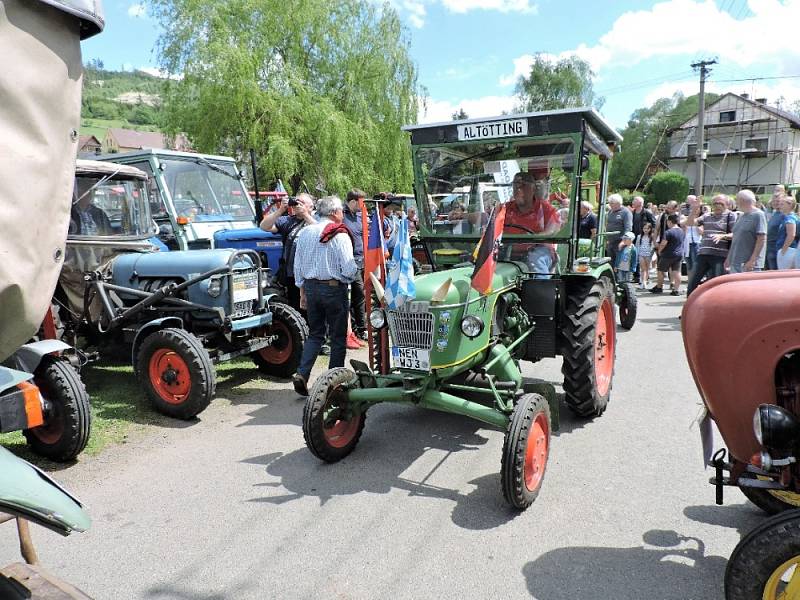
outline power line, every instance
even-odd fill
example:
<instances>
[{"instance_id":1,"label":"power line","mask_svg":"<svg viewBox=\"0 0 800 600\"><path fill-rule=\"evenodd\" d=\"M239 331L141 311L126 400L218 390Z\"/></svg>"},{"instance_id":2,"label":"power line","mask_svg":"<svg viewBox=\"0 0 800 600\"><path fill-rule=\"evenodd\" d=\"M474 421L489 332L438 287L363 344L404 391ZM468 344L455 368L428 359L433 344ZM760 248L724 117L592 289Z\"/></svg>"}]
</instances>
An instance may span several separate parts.
<instances>
[{"instance_id":1,"label":"power line","mask_svg":"<svg viewBox=\"0 0 800 600\"><path fill-rule=\"evenodd\" d=\"M737 79L715 79L714 81L718 83L735 82L746 82L766 80L791 79L800 78L800 75L788 75L790 76L754 77L745 78Z\"/></svg>"}]
</instances>

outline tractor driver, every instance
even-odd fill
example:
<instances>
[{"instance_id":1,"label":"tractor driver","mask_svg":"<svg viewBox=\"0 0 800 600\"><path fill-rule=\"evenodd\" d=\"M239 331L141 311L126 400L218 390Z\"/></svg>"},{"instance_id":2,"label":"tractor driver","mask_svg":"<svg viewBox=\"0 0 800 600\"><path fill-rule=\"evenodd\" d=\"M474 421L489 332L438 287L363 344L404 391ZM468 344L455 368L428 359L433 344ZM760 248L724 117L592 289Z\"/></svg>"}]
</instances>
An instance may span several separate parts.
<instances>
[{"instance_id":1,"label":"tractor driver","mask_svg":"<svg viewBox=\"0 0 800 600\"><path fill-rule=\"evenodd\" d=\"M515 174L512 185L513 195L506 212L504 233L518 235L532 232L538 234L553 234L560 230L562 223L558 212L549 201L549 167L533 167L529 172L519 172ZM526 256L525 261L535 274L541 277L548 277L553 271L555 263L555 252L553 244L525 244ZM524 230L512 225L521 225Z\"/></svg>"},{"instance_id":2,"label":"tractor driver","mask_svg":"<svg viewBox=\"0 0 800 600\"><path fill-rule=\"evenodd\" d=\"M77 178L75 187L70 219L69 234L73 235L94 236L104 236L113 234L113 230L110 220L104 211L93 203L95 181Z\"/></svg>"}]
</instances>

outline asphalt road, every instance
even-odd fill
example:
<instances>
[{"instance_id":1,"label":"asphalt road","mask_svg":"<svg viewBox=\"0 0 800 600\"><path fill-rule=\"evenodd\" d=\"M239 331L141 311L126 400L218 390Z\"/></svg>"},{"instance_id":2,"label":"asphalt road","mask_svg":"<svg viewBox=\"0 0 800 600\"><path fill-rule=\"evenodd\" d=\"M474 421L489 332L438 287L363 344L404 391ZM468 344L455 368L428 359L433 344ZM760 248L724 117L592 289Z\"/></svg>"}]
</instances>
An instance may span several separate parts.
<instances>
[{"instance_id":1,"label":"asphalt road","mask_svg":"<svg viewBox=\"0 0 800 600\"><path fill-rule=\"evenodd\" d=\"M554 437L543 489L536 503L522 514L509 509L501 496L499 470L504 433L465 418L388 405L371 408L362 440L352 456L335 465L322 464L305 448L300 423L303 404L286 384L248 381L252 370L244 363L228 400L215 401L197 422L161 429L54 474L86 503L94 521L91 531L65 538L36 527L34 534L43 564L98 599L185 599L208 600L280 598L479 598L703 600L721 599L725 562L742 534L760 522L763 515L736 490L727 491L726 506L717 507L702 462L698 431L688 428L698 409L697 395L684 358L678 318L682 297L641 295L640 318L631 332L619 332L616 373L609 411L594 421L577 420L562 404L561 429ZM560 382L560 360L525 366L525 375ZM0 565L17 558L13 528L0 526Z\"/></svg>"}]
</instances>

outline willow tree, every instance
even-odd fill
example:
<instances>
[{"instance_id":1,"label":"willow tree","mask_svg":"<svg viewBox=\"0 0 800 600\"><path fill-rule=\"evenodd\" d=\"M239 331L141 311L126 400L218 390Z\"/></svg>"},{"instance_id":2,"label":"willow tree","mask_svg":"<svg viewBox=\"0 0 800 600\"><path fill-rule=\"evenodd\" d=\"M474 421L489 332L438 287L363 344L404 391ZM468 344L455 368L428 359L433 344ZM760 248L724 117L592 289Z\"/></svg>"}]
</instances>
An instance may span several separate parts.
<instances>
[{"instance_id":1,"label":"willow tree","mask_svg":"<svg viewBox=\"0 0 800 600\"><path fill-rule=\"evenodd\" d=\"M516 85L515 92L520 103L517 108L522 111L536 111L593 106L600 110L605 100L594 93L592 79L594 75L589 63L575 56L558 59L553 59L546 55L535 54L528 76L519 77Z\"/></svg>"},{"instance_id":2,"label":"willow tree","mask_svg":"<svg viewBox=\"0 0 800 600\"><path fill-rule=\"evenodd\" d=\"M407 35L395 11L386 4L379 6L366 0L226 0L149 0L164 32L157 43L161 67L178 78L169 81L164 97L165 125L170 133L186 132L197 150L243 157L249 148L257 149L259 174L269 180L280 178L297 191L304 180L311 189L318 185L332 192L344 193L352 185L371 190L410 190L412 178L408 139L400 127L416 120L416 69L409 56Z\"/></svg>"}]
</instances>

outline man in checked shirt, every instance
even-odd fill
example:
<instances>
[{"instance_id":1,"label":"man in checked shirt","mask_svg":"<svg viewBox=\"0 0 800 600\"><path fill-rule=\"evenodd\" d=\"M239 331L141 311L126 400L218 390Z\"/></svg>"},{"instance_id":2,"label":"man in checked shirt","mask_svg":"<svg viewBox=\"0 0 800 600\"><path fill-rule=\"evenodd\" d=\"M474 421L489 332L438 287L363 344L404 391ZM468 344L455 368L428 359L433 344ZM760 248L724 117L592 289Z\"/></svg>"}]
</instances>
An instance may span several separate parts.
<instances>
[{"instance_id":1,"label":"man in checked shirt","mask_svg":"<svg viewBox=\"0 0 800 600\"><path fill-rule=\"evenodd\" d=\"M308 382L312 368L325 340L326 328L330 339L331 349L329 367L344 367L346 351L347 325L349 317L349 284L358 276L359 270L353 256L353 242L349 232L343 222L343 203L336 195L319 199L316 206L319 222L305 227L297 237L294 267L294 277L301 294L300 304L307 310L307 317L310 333L305 343L298 372L292 378L295 391L302 396L308 396Z\"/></svg>"}]
</instances>

